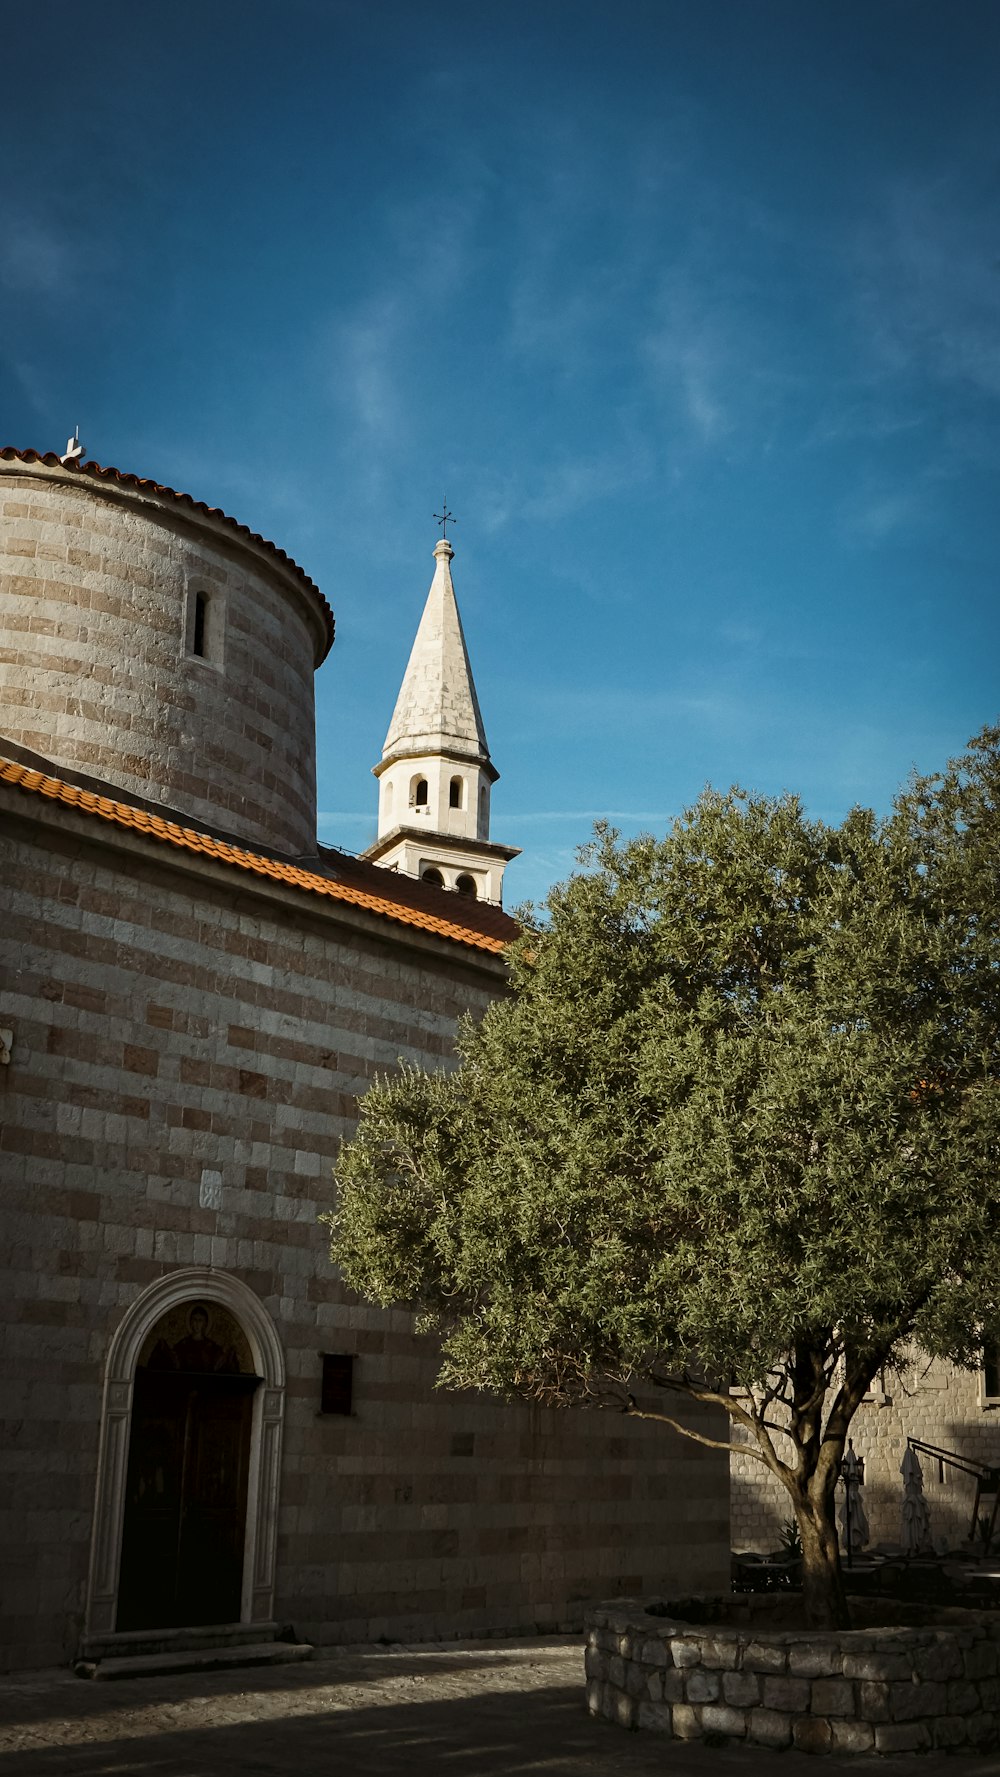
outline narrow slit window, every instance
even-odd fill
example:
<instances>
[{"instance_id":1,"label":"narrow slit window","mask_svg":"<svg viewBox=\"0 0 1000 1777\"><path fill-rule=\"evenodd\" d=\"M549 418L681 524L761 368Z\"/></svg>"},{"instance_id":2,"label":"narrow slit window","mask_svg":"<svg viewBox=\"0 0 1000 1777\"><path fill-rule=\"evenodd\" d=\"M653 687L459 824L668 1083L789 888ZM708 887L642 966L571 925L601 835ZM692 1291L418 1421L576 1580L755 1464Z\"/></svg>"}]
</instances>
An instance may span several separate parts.
<instances>
[{"instance_id":1,"label":"narrow slit window","mask_svg":"<svg viewBox=\"0 0 1000 1777\"><path fill-rule=\"evenodd\" d=\"M205 593L198 591L195 596L192 641L192 652L196 657L204 658L206 653L206 625L208 600Z\"/></svg>"},{"instance_id":2,"label":"narrow slit window","mask_svg":"<svg viewBox=\"0 0 1000 1777\"><path fill-rule=\"evenodd\" d=\"M183 626L180 643L185 659L197 660L216 670L222 670L225 650L226 594L222 589L203 585L189 585L185 596Z\"/></svg>"}]
</instances>

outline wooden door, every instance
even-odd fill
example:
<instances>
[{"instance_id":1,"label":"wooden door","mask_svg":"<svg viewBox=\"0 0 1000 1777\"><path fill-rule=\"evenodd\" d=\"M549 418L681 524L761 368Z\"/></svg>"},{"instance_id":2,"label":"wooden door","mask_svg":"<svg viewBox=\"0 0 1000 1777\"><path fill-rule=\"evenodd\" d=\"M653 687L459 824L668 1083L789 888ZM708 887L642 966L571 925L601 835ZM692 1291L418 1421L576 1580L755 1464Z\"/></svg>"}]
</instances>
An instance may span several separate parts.
<instances>
[{"instance_id":1,"label":"wooden door","mask_svg":"<svg viewBox=\"0 0 1000 1777\"><path fill-rule=\"evenodd\" d=\"M135 1378L117 1622L118 1630L236 1622L240 1614L252 1400L259 1378L242 1375L164 1373L140 1369Z\"/></svg>"}]
</instances>

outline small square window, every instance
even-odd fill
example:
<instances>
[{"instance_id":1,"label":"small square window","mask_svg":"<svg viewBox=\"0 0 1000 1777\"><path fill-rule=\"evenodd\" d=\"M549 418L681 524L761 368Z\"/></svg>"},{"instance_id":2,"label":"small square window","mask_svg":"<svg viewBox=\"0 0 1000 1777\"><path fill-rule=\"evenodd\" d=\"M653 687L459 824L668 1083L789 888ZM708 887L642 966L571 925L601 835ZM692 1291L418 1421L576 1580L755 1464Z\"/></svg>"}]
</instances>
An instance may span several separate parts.
<instances>
[{"instance_id":1,"label":"small square window","mask_svg":"<svg viewBox=\"0 0 1000 1777\"><path fill-rule=\"evenodd\" d=\"M890 1406L892 1402L892 1397L887 1385L887 1373L885 1368L880 1368L872 1380L866 1393L862 1399L866 1402L873 1402L880 1407Z\"/></svg>"},{"instance_id":2,"label":"small square window","mask_svg":"<svg viewBox=\"0 0 1000 1777\"><path fill-rule=\"evenodd\" d=\"M320 1413L325 1414L351 1415L352 1409L354 1356L350 1354L339 1354L321 1353L322 1369L321 1400Z\"/></svg>"}]
</instances>

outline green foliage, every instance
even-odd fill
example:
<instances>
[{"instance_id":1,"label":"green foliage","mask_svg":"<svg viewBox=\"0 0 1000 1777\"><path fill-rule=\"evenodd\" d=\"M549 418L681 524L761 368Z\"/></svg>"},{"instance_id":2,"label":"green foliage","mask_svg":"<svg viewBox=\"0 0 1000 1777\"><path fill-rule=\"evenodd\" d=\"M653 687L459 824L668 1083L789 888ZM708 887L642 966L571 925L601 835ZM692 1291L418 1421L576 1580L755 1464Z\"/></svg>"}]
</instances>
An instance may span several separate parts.
<instances>
[{"instance_id":1,"label":"green foliage","mask_svg":"<svg viewBox=\"0 0 1000 1777\"><path fill-rule=\"evenodd\" d=\"M783 1525L779 1540L779 1545L781 1556L790 1561L799 1559L802 1554L802 1545L800 1531L796 1521L793 1517Z\"/></svg>"},{"instance_id":2,"label":"green foliage","mask_svg":"<svg viewBox=\"0 0 1000 1777\"><path fill-rule=\"evenodd\" d=\"M381 1302L409 1302L446 1330L447 1377L457 1383L565 1394L598 1373L627 1374L655 1353L675 1367L699 1363L747 1385L762 1385L797 1337L836 1327L839 1346L880 1362L907 1336L963 1362L975 1356L982 1322L1000 1320L997 1207L994 1191L998 1107L997 752L991 736L966 769L906 793L888 823L856 809L838 829L807 820L797 802L708 792L661 843L644 837L624 846L604 828L586 854L590 869L552 892L547 926L522 938L512 957L514 993L461 1033L461 1070L436 1077L408 1071L367 1094L357 1137L341 1154L333 1252L354 1287Z\"/></svg>"},{"instance_id":3,"label":"green foliage","mask_svg":"<svg viewBox=\"0 0 1000 1777\"><path fill-rule=\"evenodd\" d=\"M624 842L600 826L581 872L550 893L545 917L511 952L512 993L460 1032L461 1067L446 1076L407 1071L367 1094L357 1135L340 1155L332 1250L350 1285L376 1302L412 1305L443 1334L443 1382L564 1401L658 1384L711 1395L756 1436L761 1458L829 1524L836 1470L850 1418L877 1368L898 1358L909 1340L963 1364L976 1361L985 1328L1000 1328L1000 1202L996 1188L1000 1095L1000 733L989 730L940 778L913 782L884 822L857 808L837 827L808 819L797 800L707 791L662 840ZM786 1464L772 1435L777 1422L789 1429L796 1457ZM756 1391L755 1400L708 1386L706 1375Z\"/></svg>"}]
</instances>

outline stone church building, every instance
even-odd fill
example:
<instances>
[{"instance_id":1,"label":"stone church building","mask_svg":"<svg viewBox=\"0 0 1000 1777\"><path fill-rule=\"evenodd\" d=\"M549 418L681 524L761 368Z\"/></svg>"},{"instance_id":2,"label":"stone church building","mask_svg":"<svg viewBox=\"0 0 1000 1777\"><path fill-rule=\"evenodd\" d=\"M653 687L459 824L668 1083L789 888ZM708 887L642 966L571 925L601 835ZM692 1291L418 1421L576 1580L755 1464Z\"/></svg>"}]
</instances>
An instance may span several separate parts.
<instances>
[{"instance_id":1,"label":"stone church building","mask_svg":"<svg viewBox=\"0 0 1000 1777\"><path fill-rule=\"evenodd\" d=\"M91 463L5 448L0 454L0 1196L3 1264L0 1664L17 1668L215 1639L266 1644L288 1625L305 1642L458 1636L573 1626L596 1595L725 1585L729 1510L724 1456L612 1415L553 1411L434 1390L435 1348L404 1315L363 1305L337 1281L318 1216L331 1205L333 1162L368 1082L400 1061L448 1066L456 1018L505 992L504 948L515 928L500 906L502 870L515 851L489 837L495 778L452 586L450 543L437 544L433 582L380 762L378 839L362 859L316 843L313 677L333 643L333 614L317 586L282 550L219 511L150 481Z\"/></svg>"}]
</instances>

